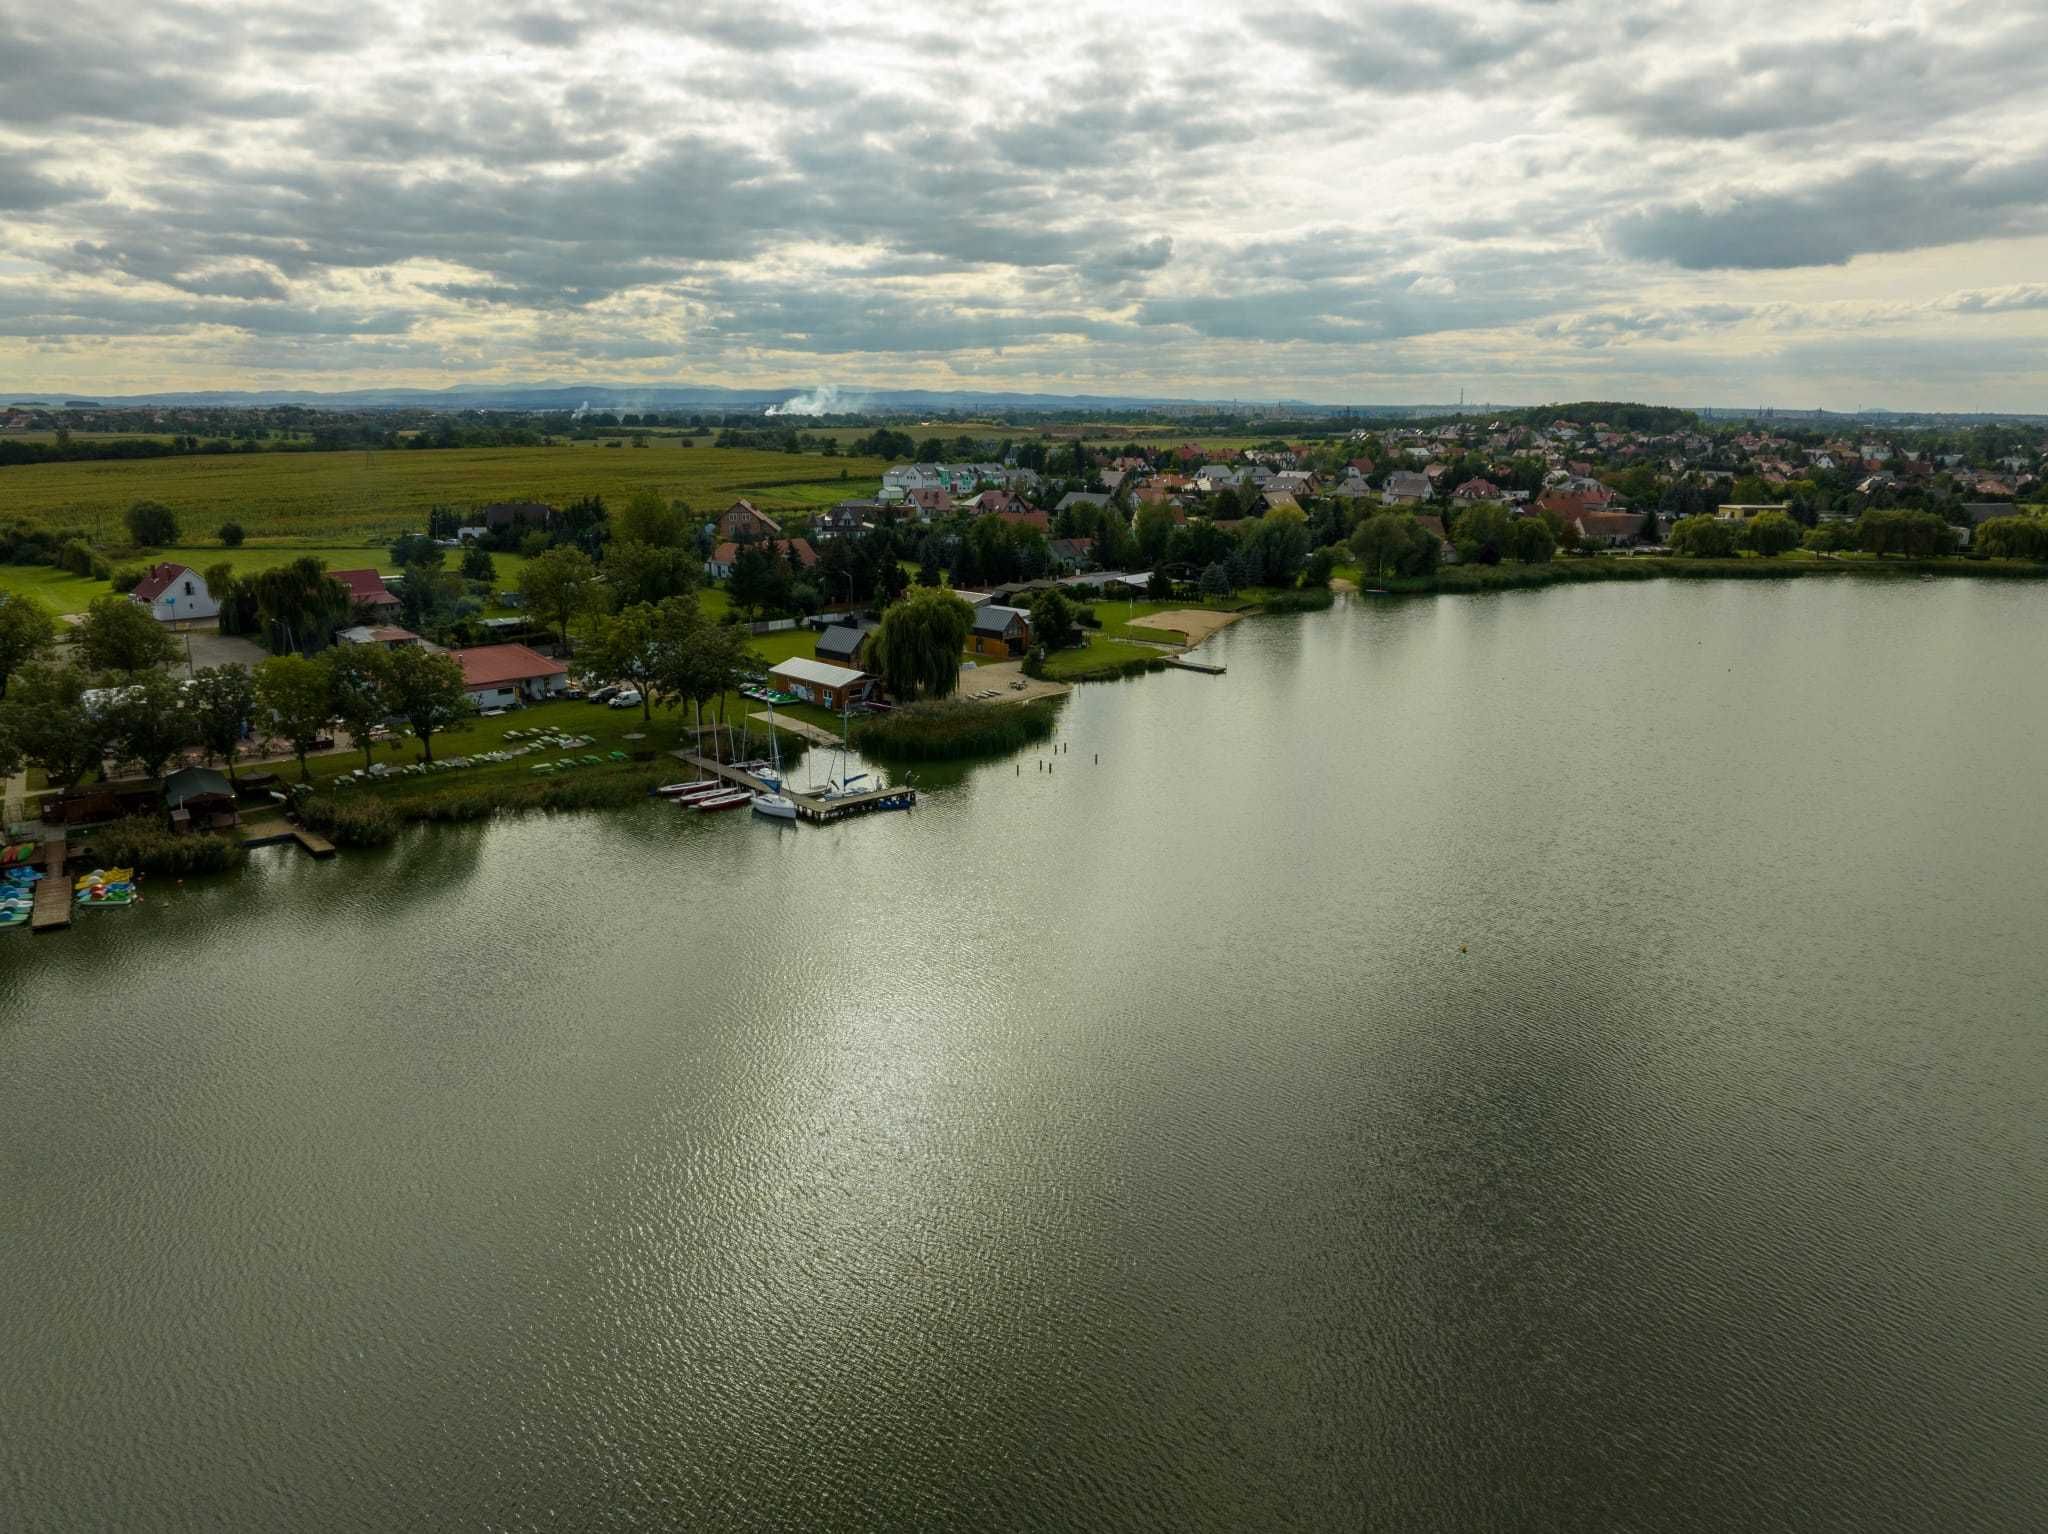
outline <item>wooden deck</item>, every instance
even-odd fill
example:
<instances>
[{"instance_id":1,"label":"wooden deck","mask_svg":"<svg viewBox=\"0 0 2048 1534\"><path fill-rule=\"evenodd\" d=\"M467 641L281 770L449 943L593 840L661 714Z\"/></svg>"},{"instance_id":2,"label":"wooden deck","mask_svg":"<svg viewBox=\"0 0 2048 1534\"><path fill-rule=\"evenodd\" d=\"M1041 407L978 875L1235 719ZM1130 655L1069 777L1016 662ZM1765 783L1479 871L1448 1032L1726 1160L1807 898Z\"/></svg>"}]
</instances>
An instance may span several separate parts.
<instances>
[{"instance_id":1,"label":"wooden deck","mask_svg":"<svg viewBox=\"0 0 2048 1534\"><path fill-rule=\"evenodd\" d=\"M908 788L893 788L829 799L796 791L785 784L782 791L796 806L799 819L819 824L826 824L864 814L913 806L916 802L916 790ZM741 769L684 750L675 750L673 755L706 777L715 777L752 792L763 793L770 791L768 783Z\"/></svg>"},{"instance_id":2,"label":"wooden deck","mask_svg":"<svg viewBox=\"0 0 2048 1534\"><path fill-rule=\"evenodd\" d=\"M290 835L306 852L318 859L334 857L336 849L326 838L299 825L293 823L290 827Z\"/></svg>"},{"instance_id":3,"label":"wooden deck","mask_svg":"<svg viewBox=\"0 0 2048 1534\"><path fill-rule=\"evenodd\" d=\"M1226 667L1220 664L1214 664L1192 660L1180 655L1167 657L1166 664L1170 667L1211 675L1226 675Z\"/></svg>"},{"instance_id":4,"label":"wooden deck","mask_svg":"<svg viewBox=\"0 0 2048 1534\"><path fill-rule=\"evenodd\" d=\"M44 842L40 859L45 877L36 884L30 927L34 933L66 929L71 925L74 907L73 892L66 870L68 854L65 839L59 836Z\"/></svg>"}]
</instances>

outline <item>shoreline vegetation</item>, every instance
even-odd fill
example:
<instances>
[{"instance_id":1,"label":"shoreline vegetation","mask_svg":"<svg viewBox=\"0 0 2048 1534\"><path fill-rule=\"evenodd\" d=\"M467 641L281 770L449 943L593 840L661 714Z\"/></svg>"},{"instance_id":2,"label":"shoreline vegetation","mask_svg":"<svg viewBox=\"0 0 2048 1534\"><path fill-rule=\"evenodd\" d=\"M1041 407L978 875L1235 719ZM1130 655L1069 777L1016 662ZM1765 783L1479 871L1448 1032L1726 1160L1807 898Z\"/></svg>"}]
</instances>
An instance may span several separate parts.
<instances>
[{"instance_id":1,"label":"shoreline vegetation","mask_svg":"<svg viewBox=\"0 0 2048 1534\"><path fill-rule=\"evenodd\" d=\"M1701 558L1637 554L1557 559L1547 563L1447 564L1426 575L1372 577L1361 574L1357 566L1340 567L1344 576L1366 589L1406 595L1462 595L1488 591L1538 588L1559 584L1662 579L1792 579L1822 577L1901 579L1930 576L2022 580L2048 579L2048 564L2019 560L1962 557L1916 558L1839 557L1827 558Z\"/></svg>"}]
</instances>

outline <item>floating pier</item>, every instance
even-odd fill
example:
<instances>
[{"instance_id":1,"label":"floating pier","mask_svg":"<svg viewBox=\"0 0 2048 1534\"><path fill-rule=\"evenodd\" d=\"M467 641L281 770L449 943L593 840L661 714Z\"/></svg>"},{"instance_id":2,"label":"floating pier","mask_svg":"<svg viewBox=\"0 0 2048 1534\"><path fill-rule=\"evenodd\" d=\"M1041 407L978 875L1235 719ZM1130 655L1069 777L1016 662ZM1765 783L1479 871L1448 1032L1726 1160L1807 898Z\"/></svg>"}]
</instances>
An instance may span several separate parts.
<instances>
[{"instance_id":1,"label":"floating pier","mask_svg":"<svg viewBox=\"0 0 2048 1534\"><path fill-rule=\"evenodd\" d=\"M1193 660L1179 655L1167 657L1166 664L1171 667L1209 675L1226 675L1226 666Z\"/></svg>"},{"instance_id":2,"label":"floating pier","mask_svg":"<svg viewBox=\"0 0 2048 1534\"><path fill-rule=\"evenodd\" d=\"M827 824L867 813L908 808L916 803L916 790L911 788L890 788L831 798L803 793L785 783L779 791L796 805L799 819L819 824ZM678 749L672 754L691 767L753 793L774 792L768 783L745 769Z\"/></svg>"},{"instance_id":3,"label":"floating pier","mask_svg":"<svg viewBox=\"0 0 2048 1534\"><path fill-rule=\"evenodd\" d=\"M66 874L67 850L65 838L58 836L46 841L39 856L45 877L36 883L30 926L33 933L67 929L71 925L74 906L74 891Z\"/></svg>"}]
</instances>

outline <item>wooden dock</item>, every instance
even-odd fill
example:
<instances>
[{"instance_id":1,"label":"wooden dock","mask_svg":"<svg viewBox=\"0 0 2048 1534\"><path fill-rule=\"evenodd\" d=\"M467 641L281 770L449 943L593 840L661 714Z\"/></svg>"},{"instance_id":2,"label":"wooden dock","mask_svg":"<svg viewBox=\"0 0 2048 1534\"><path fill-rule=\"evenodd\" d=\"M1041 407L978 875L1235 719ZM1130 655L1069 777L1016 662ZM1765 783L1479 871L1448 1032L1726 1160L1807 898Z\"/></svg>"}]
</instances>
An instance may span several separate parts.
<instances>
[{"instance_id":1,"label":"wooden dock","mask_svg":"<svg viewBox=\"0 0 2048 1534\"><path fill-rule=\"evenodd\" d=\"M916 804L916 790L909 788L888 788L830 799L797 791L785 783L781 792L795 804L799 819L818 824L827 824L867 813L904 808ZM715 777L754 793L772 792L767 782L744 770L688 751L676 750L672 754L707 777Z\"/></svg>"},{"instance_id":2,"label":"wooden dock","mask_svg":"<svg viewBox=\"0 0 2048 1534\"><path fill-rule=\"evenodd\" d=\"M317 860L334 857L336 849L326 838L295 823L290 826L290 835L296 843Z\"/></svg>"},{"instance_id":3,"label":"wooden dock","mask_svg":"<svg viewBox=\"0 0 2048 1534\"><path fill-rule=\"evenodd\" d=\"M65 839L59 836L46 841L41 851L41 860L44 878L35 884L35 893L30 925L33 933L67 929L71 925L74 907L74 893L66 871L68 854Z\"/></svg>"},{"instance_id":4,"label":"wooden dock","mask_svg":"<svg viewBox=\"0 0 2048 1534\"><path fill-rule=\"evenodd\" d=\"M1193 660L1181 655L1167 657L1166 664L1170 667L1210 675L1226 675L1226 666Z\"/></svg>"}]
</instances>

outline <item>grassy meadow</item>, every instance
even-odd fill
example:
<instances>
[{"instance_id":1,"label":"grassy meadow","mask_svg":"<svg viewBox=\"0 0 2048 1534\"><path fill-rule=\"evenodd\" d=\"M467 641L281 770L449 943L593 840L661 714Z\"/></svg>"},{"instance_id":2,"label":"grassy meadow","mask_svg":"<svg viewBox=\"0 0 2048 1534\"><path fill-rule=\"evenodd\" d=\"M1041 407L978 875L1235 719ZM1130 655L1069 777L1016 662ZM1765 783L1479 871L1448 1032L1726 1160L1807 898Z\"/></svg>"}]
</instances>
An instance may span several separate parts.
<instances>
[{"instance_id":1,"label":"grassy meadow","mask_svg":"<svg viewBox=\"0 0 2048 1534\"><path fill-rule=\"evenodd\" d=\"M96 543L111 550L127 544L122 514L137 500L154 499L173 508L187 537L206 537L224 521L239 521L252 541L332 547L381 542L404 530L423 530L428 509L440 503L461 508L502 500L535 499L557 504L594 492L615 505L648 488L710 514L742 495L768 510L814 508L847 496L873 494L885 464L877 460L682 446L679 437L650 437L647 448L607 447L592 443L523 448L275 453L28 465L0 469L0 517L22 519L42 527L82 527Z\"/></svg>"}]
</instances>

